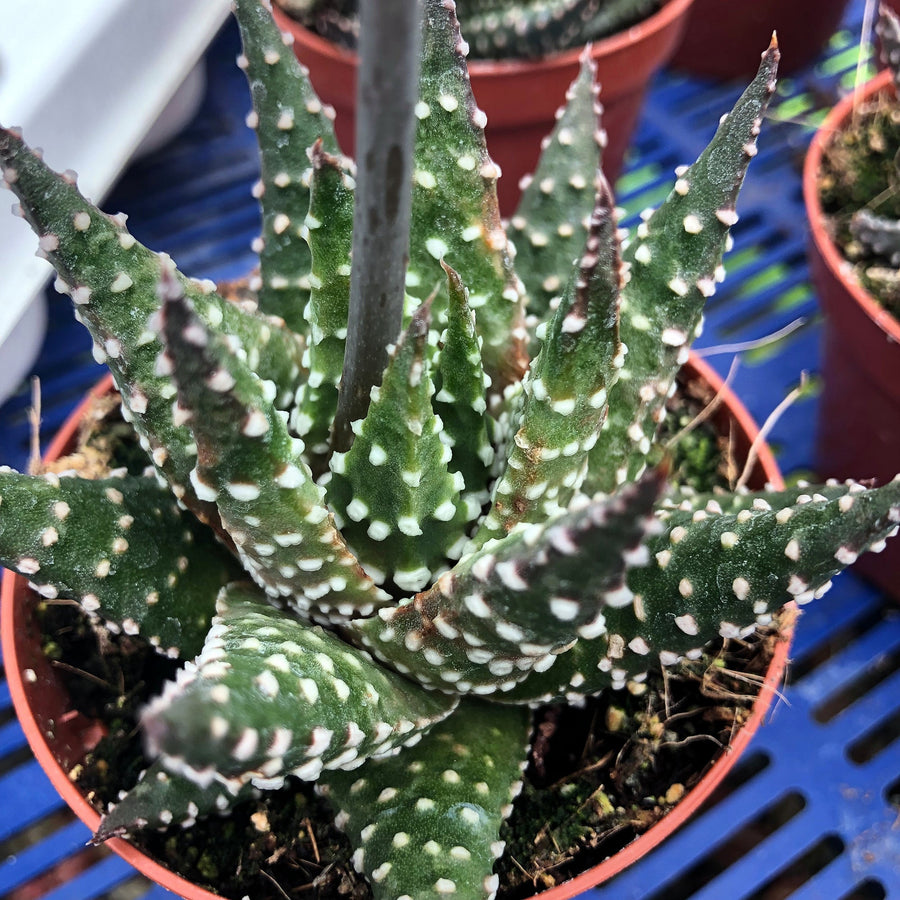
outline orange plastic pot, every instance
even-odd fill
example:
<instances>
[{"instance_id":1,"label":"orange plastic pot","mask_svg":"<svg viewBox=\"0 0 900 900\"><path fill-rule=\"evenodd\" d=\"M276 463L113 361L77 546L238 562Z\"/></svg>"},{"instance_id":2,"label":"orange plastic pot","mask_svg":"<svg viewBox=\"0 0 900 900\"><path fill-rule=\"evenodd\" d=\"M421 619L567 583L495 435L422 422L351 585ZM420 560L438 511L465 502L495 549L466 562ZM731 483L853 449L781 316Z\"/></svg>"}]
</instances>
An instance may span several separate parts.
<instances>
[{"instance_id":1,"label":"orange plastic pot","mask_svg":"<svg viewBox=\"0 0 900 900\"><path fill-rule=\"evenodd\" d=\"M539 156L541 140L553 129L556 110L563 105L566 90L578 73L581 48L533 60L468 60L468 67L475 99L487 116L486 136L489 152L503 173L498 185L501 214L510 216L518 203L520 178L533 172ZM609 140L604 155L603 169L611 182L617 178L640 113L648 83L656 71L666 63L681 38L693 0L670 0L656 13L631 28L592 44L591 55L597 65L603 108L603 124ZM312 33L275 7L275 18L281 28L294 36L294 49L298 59L309 68L311 81L321 99L335 108L337 137L344 152L354 156L357 56Z\"/></svg>"},{"instance_id":2,"label":"orange plastic pot","mask_svg":"<svg viewBox=\"0 0 900 900\"><path fill-rule=\"evenodd\" d=\"M8 686L19 721L34 755L56 790L69 807L92 832L98 828L100 817L67 774L103 736L103 726L71 709L66 688L42 651L40 628L31 603L33 596L24 578L4 569L0 592L0 636ZM106 845L147 877L177 895L192 900L217 900L217 896L180 877L124 840L113 838ZM45 458L52 461L73 449L79 423L95 398L110 393L113 379L107 375L90 393L72 414L47 449Z\"/></svg>"},{"instance_id":3,"label":"orange plastic pot","mask_svg":"<svg viewBox=\"0 0 900 900\"><path fill-rule=\"evenodd\" d=\"M26 579L5 570L0 588L0 636L10 692L18 717L33 752L59 794L92 832L99 825L99 816L67 774L103 736L102 725L71 710L64 684L43 654L39 626ZM735 763L761 723L783 679L788 657L790 633L778 643L763 686L746 723L697 784L661 821L611 858L571 880L541 894L542 900L563 900L609 878L645 855L684 822L690 819ZM721 433L730 435L738 460L746 455L758 431L749 414L715 372L694 356L686 367L691 376L706 380L724 399L715 417ZM170 871L122 839L111 839L106 845L146 876L185 900L213 900L217 896ZM92 399L111 391L111 378L105 378L71 416L46 452L48 460L71 451L79 423ZM751 484L761 488L766 482L783 487L778 468L768 447L762 444Z\"/></svg>"},{"instance_id":4,"label":"orange plastic pot","mask_svg":"<svg viewBox=\"0 0 900 900\"><path fill-rule=\"evenodd\" d=\"M857 91L843 99L833 109L812 139L803 170L803 192L810 232L808 251L811 274L825 315L822 354L823 391L820 399L816 452L816 466L823 476L842 478L873 478L882 483L889 482L900 469L900 322L878 304L858 280L830 236L816 186L822 158L833 135L843 129L857 104L865 103L884 91L894 91L889 71L885 70ZM900 547L890 545L880 554L865 554L853 568L893 595L900 599Z\"/></svg>"},{"instance_id":5,"label":"orange plastic pot","mask_svg":"<svg viewBox=\"0 0 900 900\"><path fill-rule=\"evenodd\" d=\"M749 79L757 72L761 52L767 46L772 32L776 31L782 54L779 68L781 76L808 65L820 54L832 34L837 30L848 0L696 0L689 14L682 42L671 59L672 66L695 75L720 79Z\"/></svg>"}]
</instances>

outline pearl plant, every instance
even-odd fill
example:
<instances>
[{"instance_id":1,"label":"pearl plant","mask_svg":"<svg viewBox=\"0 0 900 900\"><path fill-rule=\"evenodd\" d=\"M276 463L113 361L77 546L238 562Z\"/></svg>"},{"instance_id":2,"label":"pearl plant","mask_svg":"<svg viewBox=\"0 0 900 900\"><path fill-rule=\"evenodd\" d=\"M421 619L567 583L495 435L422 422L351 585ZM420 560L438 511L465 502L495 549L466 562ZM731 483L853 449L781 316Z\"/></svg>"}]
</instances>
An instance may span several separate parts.
<instances>
[{"instance_id":1,"label":"pearl plant","mask_svg":"<svg viewBox=\"0 0 900 900\"><path fill-rule=\"evenodd\" d=\"M414 156L410 249L403 330L348 451L333 451L330 437L345 359L356 169L337 149L330 118L260 0L237 0L236 5L261 152L259 268L240 303L178 272L171 260L138 244L120 217L104 214L82 197L72 176L54 174L13 129L0 136L2 172L115 380L150 467L143 476L112 472L101 480L0 471L0 562L27 577L43 597L71 597L104 628L140 636L184 666L143 714L144 743L153 762L142 780L103 817L97 838L192 822L293 777L315 782L357 849L352 860L378 897L494 897L501 822L510 814L528 757L533 706L549 702L577 704L605 690L646 691L648 673L698 657L713 639L746 636L789 600L804 606L826 592L836 572L898 531L900 481L873 490L851 482L775 491L700 494L670 483L656 433L717 281L739 190L775 82L778 48L765 50L758 74L693 166L680 171L671 194L621 245L611 192L600 171L597 89L588 57L507 233L496 206L497 169L484 146L484 115L473 104L453 2L426 0Z\"/></svg>"}]
</instances>

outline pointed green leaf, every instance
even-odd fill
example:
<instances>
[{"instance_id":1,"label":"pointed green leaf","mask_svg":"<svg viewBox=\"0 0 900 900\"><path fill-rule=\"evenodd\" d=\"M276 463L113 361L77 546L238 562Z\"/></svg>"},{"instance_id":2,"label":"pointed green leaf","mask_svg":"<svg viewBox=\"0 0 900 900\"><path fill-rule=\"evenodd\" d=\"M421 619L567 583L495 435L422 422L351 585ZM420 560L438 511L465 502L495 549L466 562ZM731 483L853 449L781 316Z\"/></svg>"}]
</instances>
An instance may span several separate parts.
<instances>
[{"instance_id":1,"label":"pointed green leaf","mask_svg":"<svg viewBox=\"0 0 900 900\"><path fill-rule=\"evenodd\" d=\"M483 338L482 357L496 393L520 376L525 365L523 299L520 284L513 271L509 246L501 224L495 184L499 171L488 156L483 132L484 115L475 105L462 51L464 46L453 7L438 0L425 0L423 52L414 154L414 174L408 291L421 300L427 297L444 279L438 262L443 259L457 271L470 291L469 304L475 311L478 334ZM443 312L439 308L439 324L443 325Z\"/></svg>"},{"instance_id":2,"label":"pointed green leaf","mask_svg":"<svg viewBox=\"0 0 900 900\"><path fill-rule=\"evenodd\" d=\"M299 390L294 422L296 432L305 440L311 453L319 457L328 452L330 428L336 413L346 344L350 289L350 262L354 208L353 181L338 158L328 155L319 142L313 146L309 213L306 218L304 232L312 254L312 266L310 299L305 315L309 325L308 348L305 360L309 375Z\"/></svg>"},{"instance_id":3,"label":"pointed green leaf","mask_svg":"<svg viewBox=\"0 0 900 900\"><path fill-rule=\"evenodd\" d=\"M171 826L190 828L197 819L216 813L224 816L237 803L252 796L256 791L249 782L241 784L238 779L226 784L214 781L203 787L186 777L168 772L158 760L141 774L137 783L122 796L102 817L91 843L98 844L112 838L132 834L146 828L165 829Z\"/></svg>"},{"instance_id":4,"label":"pointed green leaf","mask_svg":"<svg viewBox=\"0 0 900 900\"><path fill-rule=\"evenodd\" d=\"M272 18L270 5L259 0L236 0L234 7L241 34L244 52L238 63L248 76L254 108L248 120L257 132L260 150L261 178L258 188L263 217L258 292L260 308L268 313L279 316L298 334L307 334L303 312L309 297L310 253L305 241L297 239L309 205L309 187L304 175L307 165L306 150L320 139L329 153L338 152L332 122L335 113L320 102L309 81L306 70L297 61L289 40L280 33Z\"/></svg>"},{"instance_id":5,"label":"pointed green leaf","mask_svg":"<svg viewBox=\"0 0 900 900\"><path fill-rule=\"evenodd\" d=\"M0 563L29 578L42 596L74 598L92 618L101 617L109 630L141 635L160 651L174 657L191 657L198 652L213 615L218 589L240 571L234 560L209 531L179 509L170 492L153 478L127 476L95 480L49 474L40 477L21 474L0 466Z\"/></svg>"},{"instance_id":6,"label":"pointed green leaf","mask_svg":"<svg viewBox=\"0 0 900 900\"><path fill-rule=\"evenodd\" d=\"M561 294L570 276L573 261L582 253L588 232L588 221L595 203L596 174L599 170L606 138L600 123L599 87L596 83L596 65L586 51L582 56L579 75L567 91L567 102L543 148L537 167L524 188L517 209L510 222L510 235L516 246L515 267L526 288L526 313L540 320L549 318L550 302Z\"/></svg>"},{"instance_id":7,"label":"pointed green leaf","mask_svg":"<svg viewBox=\"0 0 900 900\"><path fill-rule=\"evenodd\" d=\"M369 878L375 900L395 900L399 897L438 898L452 895L473 900L495 896L500 880L491 871L504 846L499 830L521 788L531 722L524 710L497 707L475 700L465 700L456 715L435 726L415 749L387 759L373 760L354 773L342 772L325 773L320 781L323 792L337 810L337 820L358 849L353 857L354 866Z\"/></svg>"},{"instance_id":8,"label":"pointed green leaf","mask_svg":"<svg viewBox=\"0 0 900 900\"><path fill-rule=\"evenodd\" d=\"M593 639L604 632L606 610L632 603L632 595L624 583L628 569L647 563L646 536L659 527L652 510L663 484L660 475L656 473L614 495L573 509L544 524L517 531L463 560L427 591L393 609L383 609L373 619L354 621L348 626L347 637L371 650L376 656L424 684L449 692L503 695L531 672L547 670L578 638Z\"/></svg>"},{"instance_id":9,"label":"pointed green leaf","mask_svg":"<svg viewBox=\"0 0 900 900\"><path fill-rule=\"evenodd\" d=\"M40 238L41 252L45 253L70 289L77 316L94 338L96 359L107 363L122 395L124 414L134 424L148 453L179 496L203 517L214 516L214 509L195 498L187 477L194 463L189 432L172 422L171 405L176 390L167 373L156 368L160 345L151 322L160 305L156 290L165 258L137 243L124 226L124 218L103 213L81 195L72 177L53 172L13 131L0 130L0 160L5 180L20 199L24 215ZM222 326L252 360L258 375L273 382L278 408L290 408L301 369L302 343L278 320L254 313L217 295L211 282L197 283L176 272L177 279L202 320L210 327Z\"/></svg>"},{"instance_id":10,"label":"pointed green leaf","mask_svg":"<svg viewBox=\"0 0 900 900\"><path fill-rule=\"evenodd\" d=\"M146 709L142 719L149 755L158 756L166 769L205 787L214 783L249 782L262 789L280 788L287 774L314 781L324 769L356 769L365 759L416 744L424 731L455 709L456 699L426 691L401 676L388 671L329 632L298 621L268 606L251 585L234 584L223 590L203 651Z\"/></svg>"},{"instance_id":11,"label":"pointed green leaf","mask_svg":"<svg viewBox=\"0 0 900 900\"><path fill-rule=\"evenodd\" d=\"M878 550L897 531L900 520L900 480L868 491L860 484L806 486L787 491L750 494L743 499L738 512L719 512L720 498L710 498L699 509L662 509L665 531L650 540L651 565L629 572L628 584L634 595L632 603L608 614L608 633L595 642L581 642L547 674L533 677L506 698L522 702L543 702L549 698L586 696L642 678L650 667L675 665L682 657L699 658L703 647L718 636L737 638L772 622L772 614L792 599L802 606L822 596L831 587L831 579L866 550Z\"/></svg>"},{"instance_id":12,"label":"pointed green leaf","mask_svg":"<svg viewBox=\"0 0 900 900\"><path fill-rule=\"evenodd\" d=\"M163 328L166 366L170 368L179 393L173 415L190 426L197 447L196 466L189 475L195 491L206 501L215 503L224 529L228 532L248 573L274 598L280 598L300 614L337 621L350 615L367 615L389 599L362 570L343 541L324 502L323 490L315 484L302 455L303 443L288 432L285 415L272 406L271 385L261 381L231 348L227 336L209 332L198 317L176 281L170 277L163 282Z\"/></svg>"},{"instance_id":13,"label":"pointed green leaf","mask_svg":"<svg viewBox=\"0 0 900 900\"><path fill-rule=\"evenodd\" d=\"M756 140L767 105L774 91L779 52L774 44L764 54L757 76L737 102L732 112L723 118L715 135L694 165L680 173L673 190L661 206L640 225L623 255L631 273L622 290L620 333L628 353L610 405L610 416L601 438L591 454L585 491L611 490L614 485L633 479L645 464L677 372L687 359L689 345L701 328L703 306L722 276L721 261L730 227L736 222L735 202L750 160L756 153Z\"/></svg>"},{"instance_id":14,"label":"pointed green leaf","mask_svg":"<svg viewBox=\"0 0 900 900\"><path fill-rule=\"evenodd\" d=\"M459 276L452 268L444 264L448 279L449 299L447 327L441 337L440 348L436 362L438 391L433 399L433 409L443 424L442 439L451 449L450 472L461 472L465 484L463 502L467 504L467 520L474 520L488 497L487 486L494 457L490 436L493 432L493 421L487 411L485 396L490 381L483 370L479 340L477 336L473 314L468 304L468 293Z\"/></svg>"},{"instance_id":15,"label":"pointed green leaf","mask_svg":"<svg viewBox=\"0 0 900 900\"><path fill-rule=\"evenodd\" d=\"M507 468L495 486L492 507L475 537L476 545L504 535L519 523L540 522L566 507L583 479L588 452L596 443L607 414L607 398L621 362L617 320L620 278L620 262L611 190L600 175L600 185L585 247L547 330L543 346L532 363L523 385L525 396L517 428L510 447Z\"/></svg>"},{"instance_id":16,"label":"pointed green leaf","mask_svg":"<svg viewBox=\"0 0 900 900\"><path fill-rule=\"evenodd\" d=\"M389 578L404 592L422 589L462 540L465 521L460 499L464 477L448 469L452 451L441 439L441 424L430 406L433 389L426 352L431 311L427 303L418 310L390 358L381 386L372 390L372 400L365 420L355 424L356 436L348 453L335 453L330 460L332 476L326 487L329 505L339 517L341 531L368 572L379 584Z\"/></svg>"}]
</instances>

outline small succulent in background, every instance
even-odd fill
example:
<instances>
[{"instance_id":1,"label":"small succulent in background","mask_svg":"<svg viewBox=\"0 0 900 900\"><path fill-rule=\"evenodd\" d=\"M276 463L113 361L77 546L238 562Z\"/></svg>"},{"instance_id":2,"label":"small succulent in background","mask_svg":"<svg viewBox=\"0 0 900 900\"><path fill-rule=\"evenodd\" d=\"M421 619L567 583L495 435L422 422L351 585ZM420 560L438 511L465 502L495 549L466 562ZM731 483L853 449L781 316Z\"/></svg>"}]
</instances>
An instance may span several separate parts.
<instances>
[{"instance_id":1,"label":"small succulent in background","mask_svg":"<svg viewBox=\"0 0 900 900\"><path fill-rule=\"evenodd\" d=\"M473 58L495 59L508 58L535 58L586 44L617 33L645 19L662 6L662 0L458 0L457 12ZM304 26L337 44L351 49L355 47L359 36L358 0L275 0L278 6Z\"/></svg>"},{"instance_id":2,"label":"small succulent in background","mask_svg":"<svg viewBox=\"0 0 900 900\"><path fill-rule=\"evenodd\" d=\"M645 691L647 674L697 657L713 638L746 636L790 599L802 605L822 595L839 570L898 531L900 481L872 490L851 482L768 492L699 493L670 483L657 436L706 299L714 293L739 191L774 84L778 48L765 51L758 74L693 166L680 170L671 195L620 245L611 192L598 168L597 89L587 60L510 227L516 253L496 208L496 178L471 93L453 3L426 0L412 180L412 222L402 331L348 449L335 450L332 431L346 365L356 168L337 152L330 119L260 0L235 3L262 155L260 267L237 302L179 273L171 260L137 244L122 220L90 205L69 175L57 175L10 129L0 135L2 172L110 369L152 469L140 476L115 471L97 480L0 472L0 559L48 597L72 597L107 629L138 635L185 665L143 714L145 746L154 761L141 781L106 813L98 837L193 821L293 777L316 782L357 849L352 859L378 896L494 896L500 829L519 791L531 736L531 707L547 702L578 703L605 690Z\"/></svg>"},{"instance_id":3,"label":"small succulent in background","mask_svg":"<svg viewBox=\"0 0 900 900\"><path fill-rule=\"evenodd\" d=\"M900 20L888 6L881 6L876 26L882 60L892 73L894 93L883 92L856 112L850 127L835 134L832 142L824 154L819 186L823 209L830 221L834 239L854 268L861 283L895 316L900 316L900 174L896 161L900 152L900 107L896 92L900 83Z\"/></svg>"}]
</instances>

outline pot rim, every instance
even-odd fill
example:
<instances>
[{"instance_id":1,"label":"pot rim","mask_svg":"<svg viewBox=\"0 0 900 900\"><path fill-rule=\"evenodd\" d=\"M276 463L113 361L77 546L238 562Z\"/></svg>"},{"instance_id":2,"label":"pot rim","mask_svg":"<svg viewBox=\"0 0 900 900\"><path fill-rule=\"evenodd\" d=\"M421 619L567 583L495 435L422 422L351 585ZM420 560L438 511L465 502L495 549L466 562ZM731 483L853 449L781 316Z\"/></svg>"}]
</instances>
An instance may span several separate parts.
<instances>
[{"instance_id":1,"label":"pot rim","mask_svg":"<svg viewBox=\"0 0 900 900\"><path fill-rule=\"evenodd\" d=\"M34 756L63 800L91 832L95 832L100 822L100 816L81 793L55 756L33 714L14 637L17 627L13 597L15 591L27 584L26 579L4 568L0 585L0 638L7 681L16 714ZM124 839L112 837L107 843L110 849L147 877L180 896L190 897L194 900L217 900L221 899L170 870ZM71 445L81 420L94 400L109 393L113 386L112 376L108 373L95 385L67 419L52 440L44 455L45 459L56 459Z\"/></svg>"},{"instance_id":2,"label":"pot rim","mask_svg":"<svg viewBox=\"0 0 900 900\"><path fill-rule=\"evenodd\" d=\"M892 341L900 343L900 321L878 303L854 276L849 264L831 238L824 224L826 218L818 195L817 180L823 157L832 136L843 129L857 105L890 88L892 84L891 72L885 68L870 80L837 102L814 134L805 158L802 175L802 187L811 239L832 276L844 285L848 293L866 314Z\"/></svg>"},{"instance_id":3,"label":"pot rim","mask_svg":"<svg viewBox=\"0 0 900 900\"><path fill-rule=\"evenodd\" d=\"M646 855L692 816L716 788L740 757L767 714L787 669L793 627L788 626L777 643L761 690L753 704L750 716L694 787L654 825L614 855L565 882L536 895L543 900L562 900L605 881ZM9 688L16 714L34 755L60 796L84 824L94 833L101 817L84 797L56 757L34 715L15 638L19 633L14 595L28 584L26 579L9 570L3 570L0 585L0 639ZM112 838L106 842L111 849L145 876L176 894L189 900L215 900L219 897L169 869L124 839ZM734 393L708 364L692 352L683 371L707 382L722 400L720 414L729 416L751 444L760 431L749 413ZM54 437L44 454L46 459L58 458L70 447L81 419L94 399L109 393L113 386L112 375L106 375L79 404ZM757 468L776 489L784 487L781 475L768 444L763 442L758 448Z\"/></svg>"},{"instance_id":4,"label":"pot rim","mask_svg":"<svg viewBox=\"0 0 900 900\"><path fill-rule=\"evenodd\" d=\"M659 10L636 24L606 37L589 43L592 57L612 55L639 41L663 31L683 15L695 0L668 0ZM538 66L545 70L577 66L585 45L579 46L530 60L524 59L467 59L467 66L471 75L478 78L484 78L492 76L514 76ZM335 63L346 65L356 65L357 57L356 52L340 46L317 34L289 16L277 4L273 5L276 19L283 26L290 26L291 30L301 33L305 42L317 53Z\"/></svg>"}]
</instances>

